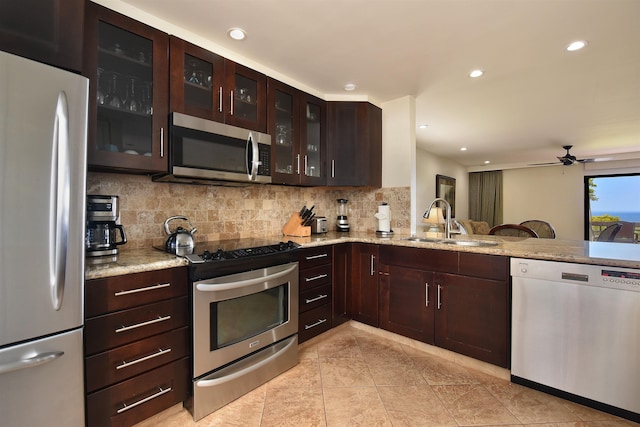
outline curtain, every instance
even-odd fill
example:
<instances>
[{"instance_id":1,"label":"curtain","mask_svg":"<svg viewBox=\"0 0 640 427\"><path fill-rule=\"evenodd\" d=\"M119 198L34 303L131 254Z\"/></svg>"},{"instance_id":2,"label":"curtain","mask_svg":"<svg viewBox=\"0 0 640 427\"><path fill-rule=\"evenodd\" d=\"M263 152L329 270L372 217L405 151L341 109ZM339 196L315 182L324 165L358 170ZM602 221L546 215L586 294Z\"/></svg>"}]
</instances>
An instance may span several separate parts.
<instances>
[{"instance_id":1,"label":"curtain","mask_svg":"<svg viewBox=\"0 0 640 427\"><path fill-rule=\"evenodd\" d=\"M469 173L469 218L478 221L486 221L492 227L503 223L503 208L502 185L502 171L488 171L486 172L473 172Z\"/></svg>"}]
</instances>

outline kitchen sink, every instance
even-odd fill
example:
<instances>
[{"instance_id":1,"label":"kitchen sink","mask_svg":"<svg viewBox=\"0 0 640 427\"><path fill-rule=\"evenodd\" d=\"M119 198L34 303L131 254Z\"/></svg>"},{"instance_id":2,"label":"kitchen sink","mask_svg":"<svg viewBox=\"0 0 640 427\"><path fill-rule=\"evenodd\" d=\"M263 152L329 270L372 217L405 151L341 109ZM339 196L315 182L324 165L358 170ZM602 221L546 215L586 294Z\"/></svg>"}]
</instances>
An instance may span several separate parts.
<instances>
[{"instance_id":1,"label":"kitchen sink","mask_svg":"<svg viewBox=\"0 0 640 427\"><path fill-rule=\"evenodd\" d=\"M414 242L436 243L440 243L444 241L443 240L439 238L426 238L414 237L410 237L403 240Z\"/></svg>"},{"instance_id":2,"label":"kitchen sink","mask_svg":"<svg viewBox=\"0 0 640 427\"><path fill-rule=\"evenodd\" d=\"M483 247L492 246L496 246L500 243L496 241L468 240L442 240L438 243L447 244L460 246Z\"/></svg>"}]
</instances>

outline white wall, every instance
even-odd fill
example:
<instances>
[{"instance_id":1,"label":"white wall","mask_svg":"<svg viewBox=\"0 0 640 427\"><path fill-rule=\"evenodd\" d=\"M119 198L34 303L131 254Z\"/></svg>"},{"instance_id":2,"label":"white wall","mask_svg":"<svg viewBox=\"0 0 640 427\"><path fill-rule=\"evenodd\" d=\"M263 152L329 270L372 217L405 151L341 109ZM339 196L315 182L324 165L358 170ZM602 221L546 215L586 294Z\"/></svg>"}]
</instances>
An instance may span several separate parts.
<instances>
[{"instance_id":1,"label":"white wall","mask_svg":"<svg viewBox=\"0 0 640 427\"><path fill-rule=\"evenodd\" d=\"M417 217L418 226L420 226L422 216L431 202L435 197L435 182L437 174L444 175L456 179L455 216L464 219L468 218L468 173L466 168L459 164L432 154L422 149L417 148L416 173L416 202L415 213Z\"/></svg>"},{"instance_id":2,"label":"white wall","mask_svg":"<svg viewBox=\"0 0 640 427\"><path fill-rule=\"evenodd\" d=\"M558 239L584 240L584 167L581 163L570 167L560 166L553 166L532 168L510 169L503 171L503 192L504 202L503 219L504 223L518 223L530 219L538 219L550 222L556 230Z\"/></svg>"}]
</instances>

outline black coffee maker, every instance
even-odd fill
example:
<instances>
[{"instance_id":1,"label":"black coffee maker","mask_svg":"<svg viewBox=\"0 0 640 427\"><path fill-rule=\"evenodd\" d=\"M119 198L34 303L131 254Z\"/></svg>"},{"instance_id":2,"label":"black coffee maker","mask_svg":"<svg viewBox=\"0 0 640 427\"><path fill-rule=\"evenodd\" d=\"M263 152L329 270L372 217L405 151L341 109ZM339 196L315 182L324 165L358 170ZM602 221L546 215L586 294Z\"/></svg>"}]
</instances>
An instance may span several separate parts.
<instances>
[{"instance_id":1,"label":"black coffee maker","mask_svg":"<svg viewBox=\"0 0 640 427\"><path fill-rule=\"evenodd\" d=\"M126 236L122 225L118 224L119 220L119 196L88 195L87 200L86 225L85 244L85 255L88 257L111 256L118 254L118 246L127 243Z\"/></svg>"}]
</instances>

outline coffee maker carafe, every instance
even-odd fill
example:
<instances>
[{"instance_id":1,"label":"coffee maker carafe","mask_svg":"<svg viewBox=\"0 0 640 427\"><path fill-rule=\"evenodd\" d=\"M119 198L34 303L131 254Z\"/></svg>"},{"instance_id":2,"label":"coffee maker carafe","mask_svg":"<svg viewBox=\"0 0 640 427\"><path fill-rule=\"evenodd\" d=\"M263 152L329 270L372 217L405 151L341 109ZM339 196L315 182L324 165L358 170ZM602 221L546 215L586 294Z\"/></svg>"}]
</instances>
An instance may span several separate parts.
<instances>
[{"instance_id":1,"label":"coffee maker carafe","mask_svg":"<svg viewBox=\"0 0 640 427\"><path fill-rule=\"evenodd\" d=\"M337 199L337 224L336 224L338 232L349 232L349 226L347 214L347 205L348 199Z\"/></svg>"},{"instance_id":2,"label":"coffee maker carafe","mask_svg":"<svg viewBox=\"0 0 640 427\"><path fill-rule=\"evenodd\" d=\"M126 236L122 225L118 224L119 220L119 201L118 196L112 196L90 195L87 199L86 228L85 241L85 255L89 257L93 257L118 254L118 246L127 243Z\"/></svg>"}]
</instances>

